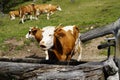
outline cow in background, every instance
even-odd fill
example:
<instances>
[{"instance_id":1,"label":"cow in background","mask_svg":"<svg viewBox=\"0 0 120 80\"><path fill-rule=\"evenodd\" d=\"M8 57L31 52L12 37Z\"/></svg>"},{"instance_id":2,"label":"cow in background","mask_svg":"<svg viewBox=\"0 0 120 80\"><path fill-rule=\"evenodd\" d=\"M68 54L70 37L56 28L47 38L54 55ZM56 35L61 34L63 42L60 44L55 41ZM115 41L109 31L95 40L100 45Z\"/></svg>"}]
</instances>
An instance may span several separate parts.
<instances>
[{"instance_id":1,"label":"cow in background","mask_svg":"<svg viewBox=\"0 0 120 80\"><path fill-rule=\"evenodd\" d=\"M19 17L19 11L17 10L13 10L15 11L10 11L9 14L11 20L13 20L17 17Z\"/></svg>"},{"instance_id":2,"label":"cow in background","mask_svg":"<svg viewBox=\"0 0 120 80\"><path fill-rule=\"evenodd\" d=\"M56 11L61 11L62 10L60 6L49 4L38 4L40 5L35 5L35 11L36 19L38 19L38 16L44 13L48 14L47 15L47 20L51 19L50 18L50 14L51 15Z\"/></svg>"},{"instance_id":3,"label":"cow in background","mask_svg":"<svg viewBox=\"0 0 120 80\"><path fill-rule=\"evenodd\" d=\"M50 15L54 14L55 11L62 11L61 7L57 5L53 5L49 4L49 7L46 8L47 15L47 19L48 21L50 19Z\"/></svg>"},{"instance_id":4,"label":"cow in background","mask_svg":"<svg viewBox=\"0 0 120 80\"><path fill-rule=\"evenodd\" d=\"M20 21L21 23L25 23L24 22L26 18L26 16L30 15L28 16L30 16L30 20L34 19L33 18L32 14L33 16L34 14L34 5L36 4L28 4L30 5L23 6L19 8L20 18L21 18Z\"/></svg>"}]
</instances>

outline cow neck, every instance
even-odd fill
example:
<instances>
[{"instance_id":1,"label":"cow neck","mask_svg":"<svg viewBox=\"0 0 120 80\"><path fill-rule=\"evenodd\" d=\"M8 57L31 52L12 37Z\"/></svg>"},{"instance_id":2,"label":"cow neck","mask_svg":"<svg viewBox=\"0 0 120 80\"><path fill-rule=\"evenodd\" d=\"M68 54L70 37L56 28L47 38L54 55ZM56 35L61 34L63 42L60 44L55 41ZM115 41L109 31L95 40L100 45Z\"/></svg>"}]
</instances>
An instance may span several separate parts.
<instances>
[{"instance_id":1,"label":"cow neck","mask_svg":"<svg viewBox=\"0 0 120 80\"><path fill-rule=\"evenodd\" d=\"M50 50L54 50L55 48L61 55L63 53L63 49L61 44L58 38L56 37L54 37L54 44L50 49Z\"/></svg>"},{"instance_id":2,"label":"cow neck","mask_svg":"<svg viewBox=\"0 0 120 80\"><path fill-rule=\"evenodd\" d=\"M41 29L38 29L35 35L35 39L36 37L38 44L42 38L41 35L42 37L41 33L42 34L40 30Z\"/></svg>"}]
</instances>

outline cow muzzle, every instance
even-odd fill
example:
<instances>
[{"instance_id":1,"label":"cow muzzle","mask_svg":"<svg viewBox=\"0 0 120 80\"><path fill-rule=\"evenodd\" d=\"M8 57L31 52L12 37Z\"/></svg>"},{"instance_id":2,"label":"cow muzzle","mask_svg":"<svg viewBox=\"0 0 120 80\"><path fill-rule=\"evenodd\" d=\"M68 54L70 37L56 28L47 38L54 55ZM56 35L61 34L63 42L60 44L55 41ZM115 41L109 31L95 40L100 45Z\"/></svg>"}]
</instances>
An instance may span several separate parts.
<instances>
[{"instance_id":1,"label":"cow muzzle","mask_svg":"<svg viewBox=\"0 0 120 80\"><path fill-rule=\"evenodd\" d=\"M46 48L46 46L44 45L40 45L41 48Z\"/></svg>"}]
</instances>

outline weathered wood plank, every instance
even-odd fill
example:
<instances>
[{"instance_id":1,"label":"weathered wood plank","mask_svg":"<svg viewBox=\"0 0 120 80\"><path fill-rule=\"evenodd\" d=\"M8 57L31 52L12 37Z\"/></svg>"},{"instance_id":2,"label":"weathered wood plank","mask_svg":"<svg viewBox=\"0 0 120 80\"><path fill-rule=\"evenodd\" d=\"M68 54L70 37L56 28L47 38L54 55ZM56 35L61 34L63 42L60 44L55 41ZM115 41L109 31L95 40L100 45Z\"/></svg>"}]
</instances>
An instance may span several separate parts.
<instances>
[{"instance_id":1,"label":"weathered wood plank","mask_svg":"<svg viewBox=\"0 0 120 80\"><path fill-rule=\"evenodd\" d=\"M42 58L37 59L33 58L0 58L0 61L9 62L13 62L26 63L31 63L44 64L51 64L64 65L77 65L82 64L87 62L85 61L83 61L79 62L75 60L67 61L62 62L64 61L58 61L54 60L56 61L52 60L46 60Z\"/></svg>"},{"instance_id":2,"label":"weathered wood plank","mask_svg":"<svg viewBox=\"0 0 120 80\"><path fill-rule=\"evenodd\" d=\"M110 34L114 34L114 30L116 29L120 29L120 17L119 19L112 23L108 25L101 27L91 30L88 31L88 32L81 34L81 38L80 36L82 42L85 42L96 38L104 36Z\"/></svg>"},{"instance_id":3,"label":"weathered wood plank","mask_svg":"<svg viewBox=\"0 0 120 80\"><path fill-rule=\"evenodd\" d=\"M26 63L28 64L24 63L20 63L6 62L0 62L0 80L2 78L6 78L2 80L11 80L11 78L17 79L18 78L19 79L23 73L25 73L33 71L39 68L44 67L41 63L41 65L39 64L32 64Z\"/></svg>"},{"instance_id":4,"label":"weathered wood plank","mask_svg":"<svg viewBox=\"0 0 120 80\"><path fill-rule=\"evenodd\" d=\"M96 64L97 62L93 65L93 63L91 63L81 64L77 66L62 65L58 65L50 64L52 65L46 64L39 64L23 63L7 62L0 62L0 79L3 78L4 78L8 80L14 79L19 80L17 79L25 80L23 79L27 80L32 79L36 80L47 79L57 79L64 80L69 79L69 80L73 79L82 80L91 79L98 80L99 77L99 80L103 80L104 76L103 71L103 66L98 65Z\"/></svg>"}]
</instances>

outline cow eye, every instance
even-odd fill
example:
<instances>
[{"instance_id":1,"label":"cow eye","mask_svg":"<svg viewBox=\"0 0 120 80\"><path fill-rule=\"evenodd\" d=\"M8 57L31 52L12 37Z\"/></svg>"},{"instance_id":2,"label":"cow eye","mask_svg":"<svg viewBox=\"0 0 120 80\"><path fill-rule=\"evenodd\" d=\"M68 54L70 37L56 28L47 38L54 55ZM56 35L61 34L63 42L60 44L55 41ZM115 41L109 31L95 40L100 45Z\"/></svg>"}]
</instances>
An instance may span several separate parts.
<instances>
[{"instance_id":1,"label":"cow eye","mask_svg":"<svg viewBox=\"0 0 120 80\"><path fill-rule=\"evenodd\" d=\"M29 34L31 34L31 31L29 31Z\"/></svg>"},{"instance_id":2,"label":"cow eye","mask_svg":"<svg viewBox=\"0 0 120 80\"><path fill-rule=\"evenodd\" d=\"M49 34L49 36L52 36L52 34Z\"/></svg>"}]
</instances>

